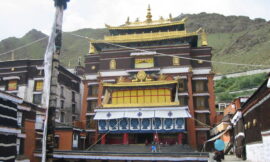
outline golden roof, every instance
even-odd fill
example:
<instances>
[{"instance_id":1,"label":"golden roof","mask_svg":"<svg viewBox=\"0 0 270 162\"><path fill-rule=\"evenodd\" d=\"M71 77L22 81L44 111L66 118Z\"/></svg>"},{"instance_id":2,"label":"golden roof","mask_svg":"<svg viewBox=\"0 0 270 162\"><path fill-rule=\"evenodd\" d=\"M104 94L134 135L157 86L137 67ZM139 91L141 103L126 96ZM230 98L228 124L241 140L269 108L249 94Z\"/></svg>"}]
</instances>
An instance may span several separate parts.
<instances>
[{"instance_id":1,"label":"golden roof","mask_svg":"<svg viewBox=\"0 0 270 162\"><path fill-rule=\"evenodd\" d=\"M152 20L152 16L150 6L149 4L147 11L146 20L144 21L139 21L138 17L135 22L130 22L129 17L128 17L126 22L125 24L121 26L117 26L115 27L105 24L105 26L109 29L119 30L134 29L139 29L152 28L159 27L170 26L175 25L184 24L187 19L188 18L185 18L179 21L173 21L172 18L171 14L170 14L168 19L165 19L162 17L161 16L159 20Z\"/></svg>"},{"instance_id":2,"label":"golden roof","mask_svg":"<svg viewBox=\"0 0 270 162\"><path fill-rule=\"evenodd\" d=\"M144 21L142 22L138 21L133 22L129 22L129 17L128 20L125 25L119 26L114 27L106 24L104 25L109 29L123 30L130 29L144 29L148 28L163 27L176 25L185 24L187 18L185 18L179 21L173 21L169 19L166 20L162 18L159 20L153 20L150 22Z\"/></svg>"},{"instance_id":3,"label":"golden roof","mask_svg":"<svg viewBox=\"0 0 270 162\"><path fill-rule=\"evenodd\" d=\"M197 36L198 34L195 32L177 31L171 31L167 32L159 32L151 33L133 34L120 35L112 36L106 36L104 37L104 41L110 42L113 43L122 43L133 42L150 41L162 40L178 38L185 37L193 36Z\"/></svg>"}]
</instances>

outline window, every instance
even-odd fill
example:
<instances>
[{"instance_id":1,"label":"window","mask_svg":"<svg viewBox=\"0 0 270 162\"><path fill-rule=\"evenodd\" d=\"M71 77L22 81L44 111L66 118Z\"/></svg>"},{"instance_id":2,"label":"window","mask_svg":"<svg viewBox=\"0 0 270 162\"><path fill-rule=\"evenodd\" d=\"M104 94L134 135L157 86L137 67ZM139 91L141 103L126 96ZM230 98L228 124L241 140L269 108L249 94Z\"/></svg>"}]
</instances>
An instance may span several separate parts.
<instances>
[{"instance_id":1,"label":"window","mask_svg":"<svg viewBox=\"0 0 270 162\"><path fill-rule=\"evenodd\" d=\"M205 109L209 106L208 103L208 97L204 97L200 96L201 97L196 97L195 100L196 104L195 102L196 108L197 109L201 109L199 110Z\"/></svg>"},{"instance_id":2,"label":"window","mask_svg":"<svg viewBox=\"0 0 270 162\"><path fill-rule=\"evenodd\" d=\"M209 121L208 115L207 114L200 113L196 114L195 115L196 119L202 123L196 122L196 126L204 127L205 126L210 124Z\"/></svg>"},{"instance_id":3,"label":"window","mask_svg":"<svg viewBox=\"0 0 270 162\"><path fill-rule=\"evenodd\" d=\"M75 122L76 118L75 116L72 116L72 122Z\"/></svg>"},{"instance_id":4,"label":"window","mask_svg":"<svg viewBox=\"0 0 270 162\"><path fill-rule=\"evenodd\" d=\"M61 86L60 96L63 97L64 97L64 88L65 87Z\"/></svg>"},{"instance_id":5,"label":"window","mask_svg":"<svg viewBox=\"0 0 270 162\"><path fill-rule=\"evenodd\" d=\"M149 68L154 67L154 58L152 57L141 57L139 58L135 58L135 68Z\"/></svg>"},{"instance_id":6,"label":"window","mask_svg":"<svg viewBox=\"0 0 270 162\"><path fill-rule=\"evenodd\" d=\"M88 107L87 112L93 112L93 111L96 107L97 106L97 102L95 101L88 101Z\"/></svg>"},{"instance_id":7,"label":"window","mask_svg":"<svg viewBox=\"0 0 270 162\"><path fill-rule=\"evenodd\" d=\"M180 81L179 79L179 90L178 88L179 92L183 92L187 90L187 88L186 84L187 84L185 80L181 79Z\"/></svg>"},{"instance_id":8,"label":"window","mask_svg":"<svg viewBox=\"0 0 270 162\"><path fill-rule=\"evenodd\" d=\"M196 88L195 86L196 92L203 92L204 90L204 86L203 81L196 81L196 85L195 83Z\"/></svg>"},{"instance_id":9,"label":"window","mask_svg":"<svg viewBox=\"0 0 270 162\"><path fill-rule=\"evenodd\" d=\"M59 138L60 137L56 136L54 138L54 148L59 148Z\"/></svg>"},{"instance_id":10,"label":"window","mask_svg":"<svg viewBox=\"0 0 270 162\"><path fill-rule=\"evenodd\" d=\"M180 97L179 98L180 106L184 106L188 105L188 97L182 96Z\"/></svg>"},{"instance_id":11,"label":"window","mask_svg":"<svg viewBox=\"0 0 270 162\"><path fill-rule=\"evenodd\" d=\"M197 80L193 82L195 85L195 86L194 89L195 87L195 92L206 92L207 90L207 82L202 80Z\"/></svg>"},{"instance_id":12,"label":"window","mask_svg":"<svg viewBox=\"0 0 270 162\"><path fill-rule=\"evenodd\" d=\"M64 109L64 100L61 100L60 103L60 108L63 109Z\"/></svg>"},{"instance_id":13,"label":"window","mask_svg":"<svg viewBox=\"0 0 270 162\"><path fill-rule=\"evenodd\" d=\"M17 112L17 122L20 127L22 124L22 112Z\"/></svg>"},{"instance_id":14,"label":"window","mask_svg":"<svg viewBox=\"0 0 270 162\"><path fill-rule=\"evenodd\" d=\"M73 148L77 148L78 146L78 134L73 134Z\"/></svg>"},{"instance_id":15,"label":"window","mask_svg":"<svg viewBox=\"0 0 270 162\"><path fill-rule=\"evenodd\" d=\"M35 84L34 91L42 91L43 89L43 81L41 80L37 80L39 81L35 81Z\"/></svg>"},{"instance_id":16,"label":"window","mask_svg":"<svg viewBox=\"0 0 270 162\"><path fill-rule=\"evenodd\" d=\"M64 117L65 119L65 113L63 112L61 112L60 121L61 122L63 123L65 121Z\"/></svg>"},{"instance_id":17,"label":"window","mask_svg":"<svg viewBox=\"0 0 270 162\"><path fill-rule=\"evenodd\" d=\"M75 93L76 92L72 91L72 102L75 102Z\"/></svg>"},{"instance_id":18,"label":"window","mask_svg":"<svg viewBox=\"0 0 270 162\"><path fill-rule=\"evenodd\" d=\"M72 113L75 114L76 108L76 104L72 104Z\"/></svg>"},{"instance_id":19,"label":"window","mask_svg":"<svg viewBox=\"0 0 270 162\"><path fill-rule=\"evenodd\" d=\"M196 97L196 106L198 109L202 109L205 105L205 101L203 97Z\"/></svg>"},{"instance_id":20,"label":"window","mask_svg":"<svg viewBox=\"0 0 270 162\"><path fill-rule=\"evenodd\" d=\"M90 86L89 87L88 92L88 96L97 96L98 94L98 85L92 85Z\"/></svg>"},{"instance_id":21,"label":"window","mask_svg":"<svg viewBox=\"0 0 270 162\"><path fill-rule=\"evenodd\" d=\"M41 104L42 98L42 94L34 94L33 97L33 103L35 104L39 104L37 105Z\"/></svg>"},{"instance_id":22,"label":"window","mask_svg":"<svg viewBox=\"0 0 270 162\"><path fill-rule=\"evenodd\" d=\"M7 85L6 90L11 91L17 90L18 88L18 81L16 80L9 80L7 83Z\"/></svg>"}]
</instances>

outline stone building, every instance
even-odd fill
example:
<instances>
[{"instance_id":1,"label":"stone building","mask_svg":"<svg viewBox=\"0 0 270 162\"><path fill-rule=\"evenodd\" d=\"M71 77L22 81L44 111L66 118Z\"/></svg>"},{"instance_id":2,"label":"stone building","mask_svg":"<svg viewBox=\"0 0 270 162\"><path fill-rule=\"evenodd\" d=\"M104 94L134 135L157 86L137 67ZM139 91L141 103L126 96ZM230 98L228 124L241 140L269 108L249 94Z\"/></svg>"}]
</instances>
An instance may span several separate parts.
<instances>
[{"instance_id":1,"label":"stone building","mask_svg":"<svg viewBox=\"0 0 270 162\"><path fill-rule=\"evenodd\" d=\"M43 114L45 111L45 109L31 103L25 101L20 98L7 93L3 91L0 91L0 151L0 161L15 161L35 161L34 152L38 146L39 140L38 138L42 132L38 130L40 122L37 120L37 114Z\"/></svg>"},{"instance_id":2,"label":"stone building","mask_svg":"<svg viewBox=\"0 0 270 162\"><path fill-rule=\"evenodd\" d=\"M43 60L17 60L13 61L6 61L0 63L0 89L6 92L17 96L28 102L30 102L38 105L42 105L42 91L43 87L44 73ZM59 67L58 85L58 89L57 91L58 95L56 115L56 123L70 123L72 126L72 122L79 119L81 104L81 96L80 92L81 86L81 82L80 78L70 72L62 66Z\"/></svg>"}]
</instances>

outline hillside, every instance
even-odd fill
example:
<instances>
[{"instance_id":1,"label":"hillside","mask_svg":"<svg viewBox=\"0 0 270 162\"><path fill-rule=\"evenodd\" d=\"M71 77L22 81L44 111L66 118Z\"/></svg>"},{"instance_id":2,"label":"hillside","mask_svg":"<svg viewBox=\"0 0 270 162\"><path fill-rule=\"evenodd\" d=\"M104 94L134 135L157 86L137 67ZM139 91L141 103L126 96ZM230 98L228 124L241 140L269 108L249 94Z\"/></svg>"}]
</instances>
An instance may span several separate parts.
<instances>
[{"instance_id":1,"label":"hillside","mask_svg":"<svg viewBox=\"0 0 270 162\"><path fill-rule=\"evenodd\" d=\"M266 73L263 73L259 74L251 75L247 76L243 76L234 78L228 78L224 77L220 80L216 80L215 83L215 90L216 102L231 102L234 98L238 97L249 96L259 87L261 86L261 85L265 80L268 76Z\"/></svg>"},{"instance_id":2,"label":"hillside","mask_svg":"<svg viewBox=\"0 0 270 162\"><path fill-rule=\"evenodd\" d=\"M189 31L195 31L201 27L205 28L208 34L209 46L213 47L213 61L233 62L237 63L256 64L261 64L270 65L270 22L267 22L263 19L259 19L252 20L247 17L241 16L225 16L218 14L199 13L201 14L182 14L174 19L180 19L184 17L189 17L186 26ZM63 45L61 58L62 60L62 64L67 66L69 61L72 66L76 65L79 56L87 54L89 44L86 40L64 33L63 36ZM0 41L0 53L7 51L28 43L34 40L44 37L46 35L34 29L21 38L15 38L13 37ZM15 52L15 59L28 58L42 58L46 47L47 39L33 45ZM82 35L95 39L102 39L104 35L108 34L107 29L92 29L88 28L75 31L70 33ZM229 73L254 69L254 67L232 66L214 63L213 65L215 73ZM10 55L0 56L0 60L10 59Z\"/></svg>"}]
</instances>

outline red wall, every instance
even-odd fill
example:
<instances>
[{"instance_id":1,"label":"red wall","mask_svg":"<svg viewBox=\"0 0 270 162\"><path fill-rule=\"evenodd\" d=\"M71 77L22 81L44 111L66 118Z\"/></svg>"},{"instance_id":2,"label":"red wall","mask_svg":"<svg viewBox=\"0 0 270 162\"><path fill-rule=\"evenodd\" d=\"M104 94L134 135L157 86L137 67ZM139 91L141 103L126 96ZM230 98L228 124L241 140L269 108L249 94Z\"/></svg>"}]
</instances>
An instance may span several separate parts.
<instances>
[{"instance_id":1,"label":"red wall","mask_svg":"<svg viewBox=\"0 0 270 162\"><path fill-rule=\"evenodd\" d=\"M55 135L59 135L59 145L58 150L72 150L73 133L73 131L71 130L56 130L55 133Z\"/></svg>"}]
</instances>

